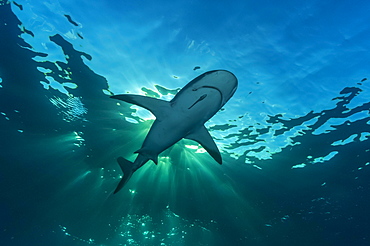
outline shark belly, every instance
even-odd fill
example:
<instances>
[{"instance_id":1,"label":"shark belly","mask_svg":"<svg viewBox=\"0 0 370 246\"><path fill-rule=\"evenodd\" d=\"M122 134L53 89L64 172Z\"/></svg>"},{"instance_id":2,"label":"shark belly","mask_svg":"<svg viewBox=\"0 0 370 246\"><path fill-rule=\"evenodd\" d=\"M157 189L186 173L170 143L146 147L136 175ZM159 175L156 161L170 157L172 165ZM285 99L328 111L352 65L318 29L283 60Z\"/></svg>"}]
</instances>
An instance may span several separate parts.
<instances>
[{"instance_id":1,"label":"shark belly","mask_svg":"<svg viewBox=\"0 0 370 246\"><path fill-rule=\"evenodd\" d=\"M178 98L172 107L173 111L177 114L169 115L164 122L156 120L153 124L141 148L138 152L149 157L150 159L155 160L159 154L176 143L183 138L185 138L195 130L203 126L205 122L209 120L219 109L218 105L219 105L221 97L218 93L208 89L204 89L199 91L195 97L190 100L187 98ZM205 92L208 92L207 96L202 102L204 103L197 103L197 98L201 98ZM213 104L213 107L208 106Z\"/></svg>"},{"instance_id":2,"label":"shark belly","mask_svg":"<svg viewBox=\"0 0 370 246\"><path fill-rule=\"evenodd\" d=\"M162 152L173 145L186 136L190 129L192 125L190 124L186 124L186 119L179 119L175 117L171 117L165 121L155 121L152 126L146 138L145 139L141 149L142 151L139 150L138 152L153 158L149 158L153 160L154 157L159 155ZM169 133L169 128L171 130Z\"/></svg>"}]
</instances>

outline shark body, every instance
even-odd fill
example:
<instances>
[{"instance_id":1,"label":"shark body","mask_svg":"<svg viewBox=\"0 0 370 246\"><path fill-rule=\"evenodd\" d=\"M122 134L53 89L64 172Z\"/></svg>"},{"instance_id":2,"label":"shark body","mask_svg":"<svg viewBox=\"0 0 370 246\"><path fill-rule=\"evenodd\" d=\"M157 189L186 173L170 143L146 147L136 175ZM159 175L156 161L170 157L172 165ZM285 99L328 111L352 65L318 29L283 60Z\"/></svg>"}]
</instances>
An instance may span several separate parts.
<instances>
[{"instance_id":1,"label":"shark body","mask_svg":"<svg viewBox=\"0 0 370 246\"><path fill-rule=\"evenodd\" d=\"M138 95L124 94L111 96L111 98L120 100L143 107L153 113L156 119L146 137L141 148L134 153L138 153L138 155L133 163L120 156L117 160L124 174L114 193L117 193L128 181L136 170L137 170L150 160L157 164L159 154L183 138L193 140L197 142L221 165L222 161L221 155L214 141L203 124L219 111L232 96L237 89L238 81L234 74L225 70L213 70L205 73L197 77L188 83L185 87L181 89L170 102L154 98Z\"/></svg>"}]
</instances>

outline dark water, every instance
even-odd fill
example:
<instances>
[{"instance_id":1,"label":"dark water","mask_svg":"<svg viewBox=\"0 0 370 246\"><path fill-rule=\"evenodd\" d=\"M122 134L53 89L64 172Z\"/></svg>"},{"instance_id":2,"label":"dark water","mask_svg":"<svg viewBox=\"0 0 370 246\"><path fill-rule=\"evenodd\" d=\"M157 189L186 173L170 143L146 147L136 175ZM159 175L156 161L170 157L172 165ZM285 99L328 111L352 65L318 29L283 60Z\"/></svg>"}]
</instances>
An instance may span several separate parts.
<instances>
[{"instance_id":1,"label":"dark water","mask_svg":"<svg viewBox=\"0 0 370 246\"><path fill-rule=\"evenodd\" d=\"M0 1L0 141L0 170L1 200L0 239L1 245L252 245L369 245L370 143L370 101L348 106L370 88L366 79L337 92L336 107L289 119L281 115L270 115L266 121L270 126L249 126L226 135L225 139L236 139L224 149L224 166L216 166L207 154L198 155L183 149L186 142L177 144L162 154L169 159L156 166L148 164L127 187L128 191L112 196L120 174L115 161L117 156L128 156L138 149L152 121L143 121L137 116L138 125L129 123L122 116L130 116L135 111L128 105L119 105L102 92L109 89L107 81L84 64L83 59L91 59L90 55L78 51L60 35L49 36L51 41L63 49L67 62L40 62L32 58L48 56L36 52L19 36L23 33L33 36L32 32L24 28L10 9L10 4ZM270 154L273 158L262 160L252 154L265 151L264 142L257 136L269 133L276 138L293 130L298 129L291 138L292 144ZM47 75L62 83L74 83L79 87L72 89L65 87L69 95L47 87L46 72L41 72L39 68L48 69ZM223 131L235 127L238 117L226 124L210 127L211 132ZM230 154L239 147L251 145L260 142L260 146L244 152L235 158ZM334 122L329 129L319 130L329 122Z\"/></svg>"}]
</instances>

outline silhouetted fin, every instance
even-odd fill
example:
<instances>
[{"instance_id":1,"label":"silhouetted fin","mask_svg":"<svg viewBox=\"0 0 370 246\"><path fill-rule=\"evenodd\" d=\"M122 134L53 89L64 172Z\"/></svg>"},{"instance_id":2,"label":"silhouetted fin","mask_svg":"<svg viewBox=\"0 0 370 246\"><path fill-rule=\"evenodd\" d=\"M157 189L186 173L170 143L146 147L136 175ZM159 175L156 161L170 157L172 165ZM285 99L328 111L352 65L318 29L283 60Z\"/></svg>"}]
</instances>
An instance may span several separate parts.
<instances>
[{"instance_id":1,"label":"silhouetted fin","mask_svg":"<svg viewBox=\"0 0 370 246\"><path fill-rule=\"evenodd\" d=\"M123 187L128 181L131 177L134 172L133 167L133 163L127 160L122 157L119 157L118 156L117 161L121 168L123 173L123 176L117 187L114 192L114 194L116 193L123 188Z\"/></svg>"},{"instance_id":2,"label":"silhouetted fin","mask_svg":"<svg viewBox=\"0 0 370 246\"><path fill-rule=\"evenodd\" d=\"M222 164L222 158L220 153L216 145L208 131L205 127L206 126L203 126L189 134L184 138L188 139L193 140L197 142L202 145L203 148L220 164Z\"/></svg>"},{"instance_id":3,"label":"silhouetted fin","mask_svg":"<svg viewBox=\"0 0 370 246\"><path fill-rule=\"evenodd\" d=\"M147 158L151 160L157 165L158 163L158 154L152 153L151 149L149 148L142 148L134 152L146 157Z\"/></svg>"},{"instance_id":4,"label":"silhouetted fin","mask_svg":"<svg viewBox=\"0 0 370 246\"><path fill-rule=\"evenodd\" d=\"M137 105L146 109L152 112L159 121L160 121L166 118L171 112L171 103L160 99L153 98L139 95L121 94L119 95L111 96L111 98L116 99L118 99L129 103Z\"/></svg>"}]
</instances>

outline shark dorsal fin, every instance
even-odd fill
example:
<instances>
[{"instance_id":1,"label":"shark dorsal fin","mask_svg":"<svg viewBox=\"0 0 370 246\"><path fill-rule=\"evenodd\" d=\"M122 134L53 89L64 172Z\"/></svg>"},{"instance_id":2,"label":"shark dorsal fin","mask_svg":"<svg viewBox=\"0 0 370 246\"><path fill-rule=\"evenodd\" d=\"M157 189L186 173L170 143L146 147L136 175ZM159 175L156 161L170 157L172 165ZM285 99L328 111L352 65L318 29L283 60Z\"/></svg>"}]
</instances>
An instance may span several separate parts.
<instances>
[{"instance_id":1,"label":"shark dorsal fin","mask_svg":"<svg viewBox=\"0 0 370 246\"><path fill-rule=\"evenodd\" d=\"M152 112L152 113L156 118L156 119L160 121L166 117L170 112L171 106L170 102L165 101L160 99L153 98L140 95L122 94L119 95L111 96L111 98L120 100L124 101L128 103L134 104L144 108Z\"/></svg>"},{"instance_id":2,"label":"shark dorsal fin","mask_svg":"<svg viewBox=\"0 0 370 246\"><path fill-rule=\"evenodd\" d=\"M205 126L203 126L197 129L198 130L193 131L184 138L188 139L193 140L199 143L219 164L222 164L222 158L220 153L215 143Z\"/></svg>"}]
</instances>

